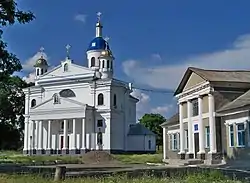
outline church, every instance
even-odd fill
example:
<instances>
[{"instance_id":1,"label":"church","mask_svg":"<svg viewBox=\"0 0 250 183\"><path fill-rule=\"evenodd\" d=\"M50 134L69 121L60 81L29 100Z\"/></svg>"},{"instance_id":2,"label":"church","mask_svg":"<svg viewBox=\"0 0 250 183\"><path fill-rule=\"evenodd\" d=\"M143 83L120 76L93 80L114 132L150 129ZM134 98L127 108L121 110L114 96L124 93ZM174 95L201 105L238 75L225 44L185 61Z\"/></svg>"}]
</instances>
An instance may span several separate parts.
<instances>
[{"instance_id":1,"label":"church","mask_svg":"<svg viewBox=\"0 0 250 183\"><path fill-rule=\"evenodd\" d=\"M96 36L90 43L86 51L88 67L75 64L69 54L70 45L66 45L67 53L67 57L54 68L50 70L47 61L43 55L43 48L41 51L41 56L35 63L34 68L36 77L34 86L24 89L25 97L25 114L24 143L23 153L29 155L39 155L46 154L51 155L56 154L68 154L72 155L77 154L82 154L94 150L100 150L112 153L154 153L156 150L156 135L147 128L136 122L136 105L139 100L131 95L133 91L132 84L114 78L114 56L111 50L107 39L102 38L102 30L103 28L100 17L101 13L98 13L98 19L96 25Z\"/></svg>"}]
</instances>

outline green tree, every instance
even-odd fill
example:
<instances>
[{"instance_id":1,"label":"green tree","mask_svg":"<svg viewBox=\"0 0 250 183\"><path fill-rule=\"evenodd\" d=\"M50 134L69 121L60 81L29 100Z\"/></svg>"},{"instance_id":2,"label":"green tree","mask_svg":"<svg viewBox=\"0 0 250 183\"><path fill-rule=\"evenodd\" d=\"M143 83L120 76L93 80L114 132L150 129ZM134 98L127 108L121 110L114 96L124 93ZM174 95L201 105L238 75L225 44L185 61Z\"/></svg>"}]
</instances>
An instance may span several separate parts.
<instances>
[{"instance_id":1,"label":"green tree","mask_svg":"<svg viewBox=\"0 0 250 183\"><path fill-rule=\"evenodd\" d=\"M18 9L17 4L14 0L0 0L0 130L0 148L9 148L16 145L11 144L12 141L18 142L23 128L23 123L24 119L23 115L24 111L24 95L21 89L29 85L17 76L12 76L14 72L19 72L22 68L20 61L15 54L11 53L7 50L7 43L3 39L4 27L10 26L16 23L24 24L31 21L36 17L30 12L25 12Z\"/></svg>"},{"instance_id":2,"label":"green tree","mask_svg":"<svg viewBox=\"0 0 250 183\"><path fill-rule=\"evenodd\" d=\"M163 130L161 126L159 126L167 120L163 117L163 116L159 114L155 114L151 113L152 114L145 114L140 120L139 118L139 122L152 131L156 134L157 134L156 144L158 147L162 145L163 143Z\"/></svg>"}]
</instances>

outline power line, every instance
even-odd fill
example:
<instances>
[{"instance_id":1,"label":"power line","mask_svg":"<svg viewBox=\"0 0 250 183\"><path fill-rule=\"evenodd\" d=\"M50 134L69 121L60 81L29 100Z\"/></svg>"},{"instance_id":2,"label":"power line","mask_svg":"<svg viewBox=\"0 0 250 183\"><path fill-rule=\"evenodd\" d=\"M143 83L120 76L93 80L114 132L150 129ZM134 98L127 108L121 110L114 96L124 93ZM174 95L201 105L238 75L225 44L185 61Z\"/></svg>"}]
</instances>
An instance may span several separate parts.
<instances>
[{"instance_id":1,"label":"power line","mask_svg":"<svg viewBox=\"0 0 250 183\"><path fill-rule=\"evenodd\" d=\"M137 89L142 91L155 93L170 94L174 94L174 91L172 90L164 90L150 89L146 88L138 87L132 85L132 89ZM71 80L77 82L81 82L81 80L79 79L71 78L67 78L67 80ZM101 83L97 83L97 86L110 86L109 84ZM64 76L48 75L51 76L55 76L60 78L64 78ZM130 82L120 81L122 83L126 85ZM111 86L114 87L121 87L119 86ZM94 76L93 79L95 79ZM96 79L99 80L99 79L100 78Z\"/></svg>"}]
</instances>

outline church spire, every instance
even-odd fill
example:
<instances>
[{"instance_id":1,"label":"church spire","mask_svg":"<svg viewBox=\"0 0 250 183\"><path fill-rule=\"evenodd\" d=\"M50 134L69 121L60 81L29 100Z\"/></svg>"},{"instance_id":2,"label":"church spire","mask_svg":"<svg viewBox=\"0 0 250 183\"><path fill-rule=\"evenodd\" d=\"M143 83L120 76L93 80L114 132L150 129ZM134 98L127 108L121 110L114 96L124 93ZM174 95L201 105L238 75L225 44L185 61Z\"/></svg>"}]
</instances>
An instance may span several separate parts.
<instances>
[{"instance_id":1,"label":"church spire","mask_svg":"<svg viewBox=\"0 0 250 183\"><path fill-rule=\"evenodd\" d=\"M102 30L103 26L101 24L101 14L103 13L99 12L98 11L97 16L96 31L96 37L102 37Z\"/></svg>"}]
</instances>

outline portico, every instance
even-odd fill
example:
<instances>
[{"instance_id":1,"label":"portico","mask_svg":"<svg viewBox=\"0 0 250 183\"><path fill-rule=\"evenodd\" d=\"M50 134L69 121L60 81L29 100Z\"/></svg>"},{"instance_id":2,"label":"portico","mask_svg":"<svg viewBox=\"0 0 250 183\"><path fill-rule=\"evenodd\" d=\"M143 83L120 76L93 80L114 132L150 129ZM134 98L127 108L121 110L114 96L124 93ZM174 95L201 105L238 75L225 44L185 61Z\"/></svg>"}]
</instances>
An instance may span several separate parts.
<instances>
[{"instance_id":1,"label":"portico","mask_svg":"<svg viewBox=\"0 0 250 183\"><path fill-rule=\"evenodd\" d=\"M37 120L31 120L27 123L25 123L29 128L30 130L25 132L24 139L25 150L28 151L28 154L76 154L85 153L85 152L91 144L91 142L86 143L86 127L85 118L76 118L78 119L72 118L74 119L69 119ZM54 133L58 131L60 133Z\"/></svg>"},{"instance_id":2,"label":"portico","mask_svg":"<svg viewBox=\"0 0 250 183\"><path fill-rule=\"evenodd\" d=\"M70 99L57 96L53 96L50 100L45 101L40 104L30 108L29 115L25 115L24 147L24 151L28 154L76 154L85 153L89 149L95 149L96 145L96 135L94 127L94 121L90 118L93 113L93 108L79 102L74 101ZM52 105L54 109L52 114L50 109Z\"/></svg>"}]
</instances>

